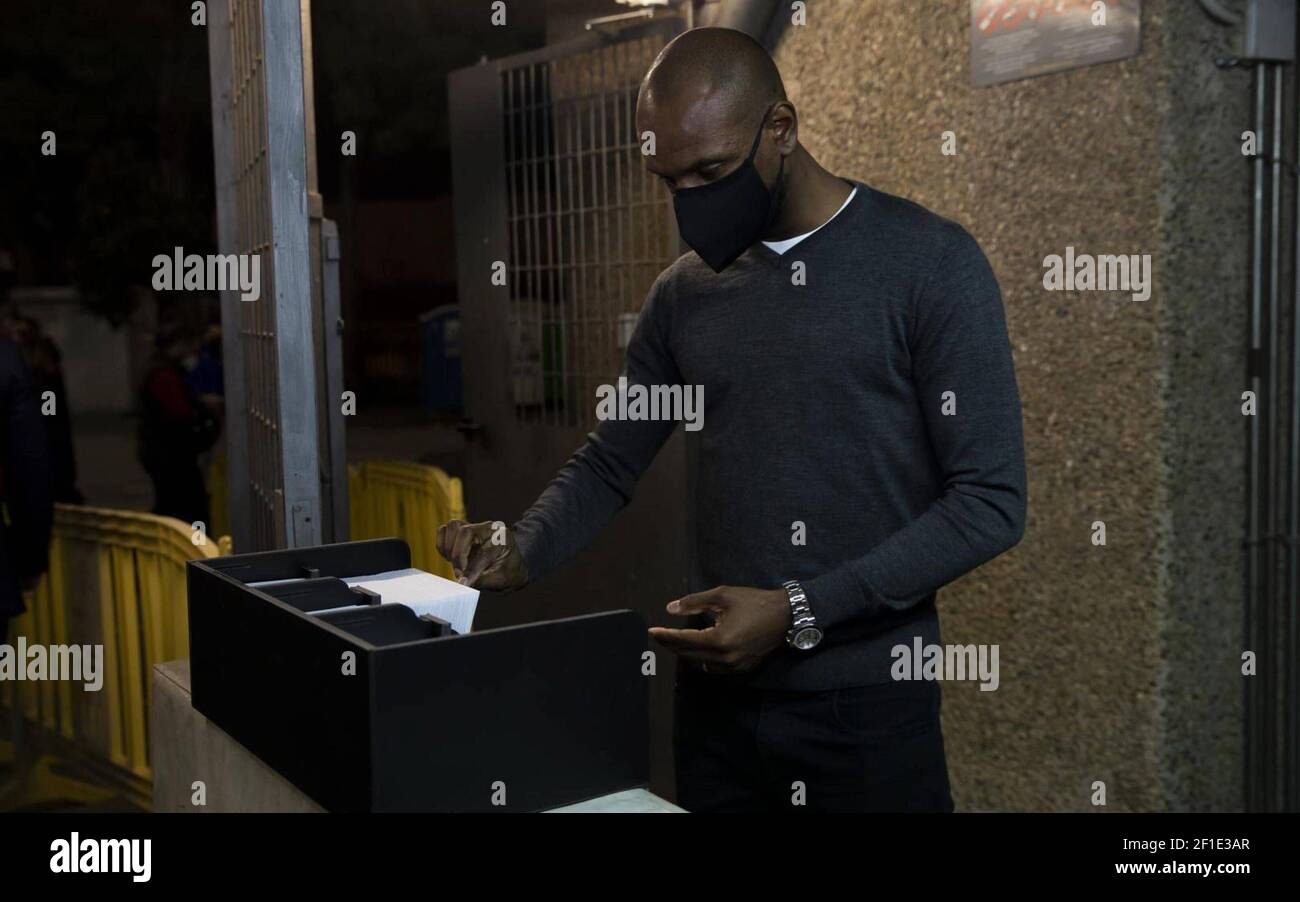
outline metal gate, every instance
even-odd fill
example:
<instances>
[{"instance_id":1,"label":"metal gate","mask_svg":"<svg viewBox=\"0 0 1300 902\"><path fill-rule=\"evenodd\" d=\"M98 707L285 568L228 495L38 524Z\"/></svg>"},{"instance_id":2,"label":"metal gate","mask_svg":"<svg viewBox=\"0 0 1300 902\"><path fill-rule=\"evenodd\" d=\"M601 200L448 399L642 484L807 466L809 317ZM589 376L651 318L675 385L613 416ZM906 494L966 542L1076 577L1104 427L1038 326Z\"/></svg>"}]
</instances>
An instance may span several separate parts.
<instances>
[{"instance_id":1,"label":"metal gate","mask_svg":"<svg viewBox=\"0 0 1300 902\"><path fill-rule=\"evenodd\" d=\"M617 378L632 324L655 277L677 254L677 240L668 195L644 169L633 119L639 82L665 41L659 30L589 49L571 51L546 60L520 59L502 62L500 80L508 254L506 269L512 349L512 393L517 419L565 427L593 427L595 387Z\"/></svg>"},{"instance_id":2,"label":"metal gate","mask_svg":"<svg viewBox=\"0 0 1300 902\"><path fill-rule=\"evenodd\" d=\"M244 302L237 291L222 292L223 353L231 527L236 550L249 551L314 544L346 537L346 482L342 457L341 380L336 349L341 323L322 306L337 301L336 233L322 223L316 183L310 61L310 4L270 0L215 0L209 3L209 41L219 245L221 253L260 256L261 290L258 299Z\"/></svg>"},{"instance_id":3,"label":"metal gate","mask_svg":"<svg viewBox=\"0 0 1300 902\"><path fill-rule=\"evenodd\" d=\"M654 279L680 252L669 195L645 174L633 117L639 82L662 46L684 26L680 18L663 18L614 33L592 31L573 41L452 72L449 84L456 239L466 410L465 496L473 518L510 521L531 503L595 422L595 386L617 380L629 331ZM480 605L476 626L484 627L618 608L633 608L655 618L687 585L690 545L686 442L678 430L640 481L635 502L609 526L589 553L505 603ZM672 679L653 681L652 720L666 736ZM670 766L667 742L657 742L651 762L656 781L666 788Z\"/></svg>"},{"instance_id":4,"label":"metal gate","mask_svg":"<svg viewBox=\"0 0 1300 902\"><path fill-rule=\"evenodd\" d=\"M458 274L466 373L466 432L472 438L469 477L474 482L474 461L519 456L517 443L546 450L517 459L509 475L528 481L526 457L543 473L574 450L595 422L595 387L617 380L633 324L655 278L681 252L669 195L645 172L634 120L638 84L660 49L683 28L676 17L653 21L612 34L593 31L574 41L452 72L450 95ZM480 511L483 497L471 489L472 505ZM500 475L483 486L490 499Z\"/></svg>"}]
</instances>

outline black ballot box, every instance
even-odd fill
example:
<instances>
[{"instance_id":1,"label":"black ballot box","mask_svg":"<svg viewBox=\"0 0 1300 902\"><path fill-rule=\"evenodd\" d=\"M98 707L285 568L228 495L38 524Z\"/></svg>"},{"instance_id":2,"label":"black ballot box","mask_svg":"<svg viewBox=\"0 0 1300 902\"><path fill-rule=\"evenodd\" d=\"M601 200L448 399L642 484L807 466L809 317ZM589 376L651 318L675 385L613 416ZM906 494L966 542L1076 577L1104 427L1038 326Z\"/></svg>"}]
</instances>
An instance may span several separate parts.
<instances>
[{"instance_id":1,"label":"black ballot box","mask_svg":"<svg viewBox=\"0 0 1300 902\"><path fill-rule=\"evenodd\" d=\"M192 706L330 811L539 811L648 785L648 679L642 673L646 623L632 611L617 611L455 635L444 622L353 592L341 579L409 568L411 555L404 540L388 538L191 561L187 571ZM262 588L249 584L293 580Z\"/></svg>"}]
</instances>

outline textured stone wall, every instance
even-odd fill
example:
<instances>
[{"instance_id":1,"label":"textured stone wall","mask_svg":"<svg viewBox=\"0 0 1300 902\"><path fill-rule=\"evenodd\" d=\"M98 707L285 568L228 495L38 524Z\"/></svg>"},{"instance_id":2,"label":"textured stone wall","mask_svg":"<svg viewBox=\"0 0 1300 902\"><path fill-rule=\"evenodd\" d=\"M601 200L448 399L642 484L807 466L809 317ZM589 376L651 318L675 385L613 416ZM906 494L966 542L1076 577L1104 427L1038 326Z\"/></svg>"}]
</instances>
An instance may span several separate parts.
<instances>
[{"instance_id":1,"label":"textured stone wall","mask_svg":"<svg viewBox=\"0 0 1300 902\"><path fill-rule=\"evenodd\" d=\"M1249 172L1239 152L1239 134L1250 122L1250 75L1214 67L1228 36L1188 0L1143 2L1141 54L1133 59L977 90L969 84L969 4L964 0L813 0L806 25L786 28L775 54L801 118L801 140L828 169L913 199L965 225L986 250L1002 286L1023 401L1030 489L1028 529L1019 547L940 593L945 642L999 644L1002 686L982 694L973 683L945 685L945 723L955 795L960 809L1089 810L1092 781L1106 781L1108 810L1229 809L1240 807L1240 682L1244 428L1238 409L1244 374ZM1080 253L1152 254L1156 286L1149 302L1134 303L1125 292L1045 292L1043 259L1071 245ZM1106 522L1107 546L1091 543L1091 523ZM940 153L945 131L956 133L957 156Z\"/></svg>"}]
</instances>

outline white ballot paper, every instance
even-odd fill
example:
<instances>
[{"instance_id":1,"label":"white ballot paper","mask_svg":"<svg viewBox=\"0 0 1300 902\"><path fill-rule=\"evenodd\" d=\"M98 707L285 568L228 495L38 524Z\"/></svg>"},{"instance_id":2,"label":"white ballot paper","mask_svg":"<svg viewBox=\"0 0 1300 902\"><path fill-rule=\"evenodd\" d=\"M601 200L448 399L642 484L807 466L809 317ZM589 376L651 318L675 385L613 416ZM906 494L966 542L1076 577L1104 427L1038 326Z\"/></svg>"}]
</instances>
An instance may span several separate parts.
<instances>
[{"instance_id":1,"label":"white ballot paper","mask_svg":"<svg viewBox=\"0 0 1300 902\"><path fill-rule=\"evenodd\" d=\"M480 593L478 589L414 568L408 568L369 575L342 578L348 586L360 586L379 595L381 604L396 603L410 607L418 615L430 614L448 622L457 634L466 634L470 632Z\"/></svg>"}]
</instances>

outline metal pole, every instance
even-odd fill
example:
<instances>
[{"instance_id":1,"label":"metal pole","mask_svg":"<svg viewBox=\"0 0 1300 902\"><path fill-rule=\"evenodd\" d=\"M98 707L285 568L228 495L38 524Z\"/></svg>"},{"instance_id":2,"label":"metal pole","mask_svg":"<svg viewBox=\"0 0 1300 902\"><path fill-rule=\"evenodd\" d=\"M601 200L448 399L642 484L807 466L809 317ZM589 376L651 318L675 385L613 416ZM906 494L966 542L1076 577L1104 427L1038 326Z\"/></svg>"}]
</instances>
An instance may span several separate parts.
<instances>
[{"instance_id":1,"label":"metal pole","mask_svg":"<svg viewBox=\"0 0 1300 902\"><path fill-rule=\"evenodd\" d=\"M340 244L337 223L326 218L321 225L321 320L323 326L319 351L322 355L324 372L324 418L322 422L329 455L321 472L325 487L322 503L330 506L331 531L327 537L330 542L346 542L350 535L350 509L346 446L346 427L341 405L344 381L343 340L345 323L342 315L339 272Z\"/></svg>"},{"instance_id":2,"label":"metal pole","mask_svg":"<svg viewBox=\"0 0 1300 902\"><path fill-rule=\"evenodd\" d=\"M1300 636L1296 602L1300 596L1300 557L1297 546L1300 535L1300 183L1295 186L1292 224L1295 252L1293 262L1292 331L1289 352L1291 368L1291 382L1289 395L1288 480L1286 539L1286 576L1284 602L1286 606L1287 624L1284 659L1286 663L1288 679L1285 695L1286 779L1286 806L1293 811L1300 809L1300 797L1297 771L1300 767L1300 743L1297 736L1297 706L1300 702L1300 669L1297 665L1298 640ZM1300 161L1300 115L1295 118L1296 159ZM1296 67L1294 103L1300 102L1300 67Z\"/></svg>"},{"instance_id":3,"label":"metal pole","mask_svg":"<svg viewBox=\"0 0 1300 902\"><path fill-rule=\"evenodd\" d=\"M1265 547L1266 587L1263 626L1266 655L1262 668L1264 679L1264 714L1265 808L1274 811L1278 806L1277 740L1278 734L1278 689L1279 667L1277 636L1279 585L1278 575L1280 527L1278 505L1280 491L1278 441L1280 433L1280 369L1278 363L1280 292L1283 125L1283 71L1281 63L1269 64L1273 87L1273 125L1270 172L1269 283L1268 297L1267 406L1268 413L1265 423L1266 486L1263 500L1267 542Z\"/></svg>"},{"instance_id":4,"label":"metal pole","mask_svg":"<svg viewBox=\"0 0 1300 902\"><path fill-rule=\"evenodd\" d=\"M307 162L301 7L273 0L261 0L263 18L262 51L265 74L268 171L270 175L268 197L272 233L273 297L263 297L258 303L274 305L276 399L282 495L276 507L283 513L283 534L277 538L288 548L320 544L321 518L315 353L312 325Z\"/></svg>"},{"instance_id":5,"label":"metal pole","mask_svg":"<svg viewBox=\"0 0 1300 902\"><path fill-rule=\"evenodd\" d=\"M1257 66L1254 71L1255 104L1254 131L1256 139L1256 154L1252 160L1253 180L1252 203L1250 341L1248 363L1251 391L1256 403L1255 416L1248 417L1247 496L1247 587L1243 632L1247 647L1256 657L1256 676L1243 679L1243 698L1245 741L1243 796L1246 810L1254 811L1258 805L1259 752L1262 745L1258 737L1258 719L1256 682L1260 660L1258 607L1260 580L1260 498L1261 400L1259 362L1262 341L1263 263L1264 242L1263 229L1264 158L1259 152L1265 129L1266 83L1264 67Z\"/></svg>"},{"instance_id":6,"label":"metal pole","mask_svg":"<svg viewBox=\"0 0 1300 902\"><path fill-rule=\"evenodd\" d=\"M236 169L235 127L230 94L233 85L234 51L229 0L214 0L210 3L208 33L218 251L222 256L240 253L238 227L238 175ZM225 443L227 466L226 485L231 536L235 550L247 550L251 541L247 412L241 300L234 287L221 293L222 344L225 403Z\"/></svg>"}]
</instances>

